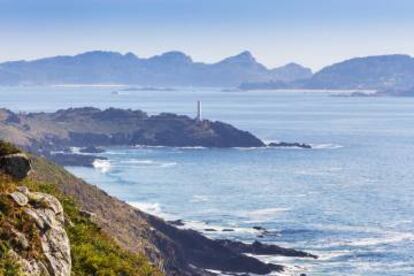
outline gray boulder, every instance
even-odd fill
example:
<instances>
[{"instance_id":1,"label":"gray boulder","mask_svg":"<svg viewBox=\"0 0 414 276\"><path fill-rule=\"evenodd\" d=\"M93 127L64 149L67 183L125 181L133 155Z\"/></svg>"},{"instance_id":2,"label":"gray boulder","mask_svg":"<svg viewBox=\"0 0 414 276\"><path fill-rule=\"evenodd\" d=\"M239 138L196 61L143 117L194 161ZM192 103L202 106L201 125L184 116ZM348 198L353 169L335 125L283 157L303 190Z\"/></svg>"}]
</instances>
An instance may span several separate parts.
<instances>
[{"instance_id":1,"label":"gray boulder","mask_svg":"<svg viewBox=\"0 0 414 276\"><path fill-rule=\"evenodd\" d=\"M21 153L17 153L15 154L11 154L0 157L0 170L7 174L8 174L17 179L22 179L26 177L29 173L31 170L31 164L30 160L25 154Z\"/></svg>"}]
</instances>

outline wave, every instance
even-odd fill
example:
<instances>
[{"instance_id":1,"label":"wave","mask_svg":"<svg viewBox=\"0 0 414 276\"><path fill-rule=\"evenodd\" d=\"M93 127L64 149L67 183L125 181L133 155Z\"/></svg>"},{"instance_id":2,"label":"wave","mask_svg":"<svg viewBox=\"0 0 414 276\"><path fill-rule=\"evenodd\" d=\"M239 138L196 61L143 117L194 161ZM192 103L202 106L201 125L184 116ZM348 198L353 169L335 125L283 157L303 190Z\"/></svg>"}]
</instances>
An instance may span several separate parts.
<instances>
[{"instance_id":1,"label":"wave","mask_svg":"<svg viewBox=\"0 0 414 276\"><path fill-rule=\"evenodd\" d=\"M192 200L191 198L190 202L207 202L208 200L208 196L200 195L193 195Z\"/></svg>"},{"instance_id":2,"label":"wave","mask_svg":"<svg viewBox=\"0 0 414 276\"><path fill-rule=\"evenodd\" d=\"M361 247L365 247L381 245L385 245L397 243L405 241L414 241L414 234L410 233L392 232L385 232L383 236L381 237L374 237L362 238L353 240L337 242L335 243L331 243L330 246L342 246Z\"/></svg>"},{"instance_id":3,"label":"wave","mask_svg":"<svg viewBox=\"0 0 414 276\"><path fill-rule=\"evenodd\" d=\"M98 159L94 160L92 164L94 168L99 170L103 173L104 173L108 172L111 168L112 167L110 161L106 160L105 160Z\"/></svg>"},{"instance_id":4,"label":"wave","mask_svg":"<svg viewBox=\"0 0 414 276\"><path fill-rule=\"evenodd\" d=\"M337 144L331 144L327 143L329 144L310 144L313 150L314 149L336 149L343 148L344 146Z\"/></svg>"},{"instance_id":5,"label":"wave","mask_svg":"<svg viewBox=\"0 0 414 276\"><path fill-rule=\"evenodd\" d=\"M175 219L175 217L171 216L171 215L164 212L163 211L161 206L159 203L143 202L135 201L131 201L126 203L142 211L152 215L160 217L164 219Z\"/></svg>"},{"instance_id":6,"label":"wave","mask_svg":"<svg viewBox=\"0 0 414 276\"><path fill-rule=\"evenodd\" d=\"M182 147L173 147L175 148L189 150L201 150L208 149L207 147L201 146L186 146Z\"/></svg>"},{"instance_id":7,"label":"wave","mask_svg":"<svg viewBox=\"0 0 414 276\"><path fill-rule=\"evenodd\" d=\"M229 233L238 234L256 234L260 231L254 229L250 227L243 227L227 226L205 223L207 222L197 221L193 221L189 220L189 221L184 220L184 225L179 227L179 228L184 229L189 229L197 231L202 232L206 235L228 235ZM231 229L231 231L225 231L228 230Z\"/></svg>"}]
</instances>

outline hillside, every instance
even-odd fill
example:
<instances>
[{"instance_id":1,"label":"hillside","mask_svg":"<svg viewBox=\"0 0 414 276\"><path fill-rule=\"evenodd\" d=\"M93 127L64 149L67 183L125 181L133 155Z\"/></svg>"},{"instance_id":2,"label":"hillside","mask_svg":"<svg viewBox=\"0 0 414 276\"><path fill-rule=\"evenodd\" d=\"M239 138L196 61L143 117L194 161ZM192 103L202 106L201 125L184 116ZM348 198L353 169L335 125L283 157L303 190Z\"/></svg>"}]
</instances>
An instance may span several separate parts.
<instances>
[{"instance_id":1,"label":"hillside","mask_svg":"<svg viewBox=\"0 0 414 276\"><path fill-rule=\"evenodd\" d=\"M301 257L316 257L307 253L259 243L251 245L230 241L216 241L207 238L195 231L179 229L159 218L144 213L73 176L62 168L44 159L30 155L32 169L30 175L22 180L17 180L6 175L0 161L1 179L1 224L15 224L16 212L19 207L11 203L7 195L15 191L23 191L27 194L39 192L55 197L64 207L56 215L65 213L61 220L70 242L72 272L76 275L87 275L101 273L108 275L159 275L158 271L147 262L146 258L167 275L212 275L205 269L246 273L264 274L282 270L282 266L263 263L242 253L249 252ZM8 228L2 227L3 231L0 236L2 260L0 268L6 271L18 271L21 267L18 262L5 256L11 248L27 259L43 262L42 251L34 242L30 252L23 251L12 242ZM30 208L49 208L48 205L29 203ZM13 146L6 146L7 153L15 151ZM18 186L28 187L26 191ZM32 234L30 239L37 239Z\"/></svg>"},{"instance_id":2,"label":"hillside","mask_svg":"<svg viewBox=\"0 0 414 276\"><path fill-rule=\"evenodd\" d=\"M153 267L143 255L132 253L123 249L109 236L83 211L79 207L72 198L64 194L53 184L47 181L35 179L38 173L48 173L48 178L53 179L60 176L51 170L45 171L32 169L28 158L12 145L0 141L0 275L67 275L71 272L76 275L162 275L159 271ZM32 173L31 177L26 175Z\"/></svg>"},{"instance_id":3,"label":"hillside","mask_svg":"<svg viewBox=\"0 0 414 276\"><path fill-rule=\"evenodd\" d=\"M414 59L407 55L386 55L382 56L374 56L350 59L324 68L315 74L306 84L306 88L329 89L386 89L393 88L397 89L406 88L410 88L414 86Z\"/></svg>"},{"instance_id":4,"label":"hillside","mask_svg":"<svg viewBox=\"0 0 414 276\"><path fill-rule=\"evenodd\" d=\"M93 51L73 56L59 56L29 61L13 61L0 64L0 85L40 85L63 84L131 84L145 86L228 86L235 87L244 82L255 81L283 81L301 79L305 75L311 74L309 70L300 66L289 65L278 68L269 69L257 62L250 52L246 51L234 56L226 58L219 62L210 64L193 61L189 56L181 52L175 51L168 52L161 55L148 58L140 58L131 53L123 54L115 52Z\"/></svg>"}]
</instances>

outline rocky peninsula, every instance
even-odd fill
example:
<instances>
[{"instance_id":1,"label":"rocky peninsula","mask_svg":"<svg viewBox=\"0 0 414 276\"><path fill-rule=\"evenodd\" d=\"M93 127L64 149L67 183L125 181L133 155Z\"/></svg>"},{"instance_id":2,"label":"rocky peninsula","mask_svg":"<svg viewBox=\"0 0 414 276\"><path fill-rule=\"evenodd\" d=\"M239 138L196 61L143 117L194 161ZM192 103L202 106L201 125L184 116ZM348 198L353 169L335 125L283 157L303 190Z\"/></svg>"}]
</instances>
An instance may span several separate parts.
<instances>
[{"instance_id":1,"label":"rocky peninsula","mask_svg":"<svg viewBox=\"0 0 414 276\"><path fill-rule=\"evenodd\" d=\"M100 147L115 146L132 146L136 145L153 146L188 147L198 147L196 146L221 148L240 147L296 147L311 148L307 145L296 143L275 143L268 145L252 134L225 123L216 121L194 119L187 116L165 113L151 116L140 110L110 108L103 110L92 107L85 107L60 110L52 113L15 113L6 109L0 109L0 139L12 141L26 150L40 155L64 165L73 165L90 166L95 159L100 158L93 155L100 152ZM87 153L90 155L69 153L68 147L78 147L83 148L80 153Z\"/></svg>"}]
</instances>

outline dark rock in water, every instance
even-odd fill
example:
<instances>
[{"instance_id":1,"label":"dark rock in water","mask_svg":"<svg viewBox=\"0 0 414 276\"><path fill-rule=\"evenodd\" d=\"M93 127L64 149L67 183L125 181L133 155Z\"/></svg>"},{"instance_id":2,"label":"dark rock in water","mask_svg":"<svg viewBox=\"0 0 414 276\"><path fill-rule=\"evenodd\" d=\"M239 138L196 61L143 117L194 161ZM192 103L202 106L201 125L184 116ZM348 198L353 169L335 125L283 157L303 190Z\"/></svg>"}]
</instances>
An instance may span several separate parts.
<instances>
[{"instance_id":1,"label":"dark rock in water","mask_svg":"<svg viewBox=\"0 0 414 276\"><path fill-rule=\"evenodd\" d=\"M207 228L205 229L204 230L204 231L209 232L215 232L218 230L211 228Z\"/></svg>"},{"instance_id":2,"label":"dark rock in water","mask_svg":"<svg viewBox=\"0 0 414 276\"><path fill-rule=\"evenodd\" d=\"M293 257L307 257L316 259L319 258L315 255L305 252L287 248L285 248L275 245L264 244L257 241L252 244L246 244L241 242L228 240L218 240L219 243L225 247L235 252L240 253L247 253L259 255L277 255Z\"/></svg>"},{"instance_id":3,"label":"dark rock in water","mask_svg":"<svg viewBox=\"0 0 414 276\"><path fill-rule=\"evenodd\" d=\"M54 154L50 154L47 158L63 166L76 166L93 167L93 164L95 160L107 160L107 158L98 156L91 155L75 154L61 153L58 153Z\"/></svg>"},{"instance_id":4,"label":"dark rock in water","mask_svg":"<svg viewBox=\"0 0 414 276\"><path fill-rule=\"evenodd\" d=\"M267 146L272 147L297 147L301 148L310 149L312 148L311 145L303 143L296 143L298 142L293 143L281 142L279 143L271 143Z\"/></svg>"},{"instance_id":5,"label":"dark rock in water","mask_svg":"<svg viewBox=\"0 0 414 276\"><path fill-rule=\"evenodd\" d=\"M166 250L170 249L169 254L173 255L182 262L180 265L184 263L191 264L195 267L199 268L216 270L236 273L257 274L268 274L273 271L282 271L283 267L279 265L267 264L256 259L230 249L222 244L222 242L210 239L193 230L187 230L179 229L166 223L162 220L150 215L146 215L147 219L151 226L162 234L163 240L159 241L159 245ZM172 240L176 250L168 246L168 240ZM201 273L197 272L188 275L209 275L205 272ZM184 275L182 274L173 274L176 275Z\"/></svg>"},{"instance_id":6,"label":"dark rock in water","mask_svg":"<svg viewBox=\"0 0 414 276\"><path fill-rule=\"evenodd\" d=\"M183 226L185 225L183 221L180 219L172 221L168 221L169 224L176 226Z\"/></svg>"},{"instance_id":7,"label":"dark rock in water","mask_svg":"<svg viewBox=\"0 0 414 276\"><path fill-rule=\"evenodd\" d=\"M22 179L26 177L29 173L31 170L31 164L30 160L25 154L21 153L17 153L15 154L11 154L0 157L0 170L9 175L17 179Z\"/></svg>"},{"instance_id":8,"label":"dark rock in water","mask_svg":"<svg viewBox=\"0 0 414 276\"><path fill-rule=\"evenodd\" d=\"M259 226L253 226L252 228L259 231L265 231L267 230L263 227Z\"/></svg>"},{"instance_id":9,"label":"dark rock in water","mask_svg":"<svg viewBox=\"0 0 414 276\"><path fill-rule=\"evenodd\" d=\"M223 232L234 232L234 229L222 229Z\"/></svg>"},{"instance_id":10,"label":"dark rock in water","mask_svg":"<svg viewBox=\"0 0 414 276\"><path fill-rule=\"evenodd\" d=\"M93 146L90 146L80 149L80 152L83 153L102 153L106 151L104 149Z\"/></svg>"}]
</instances>

